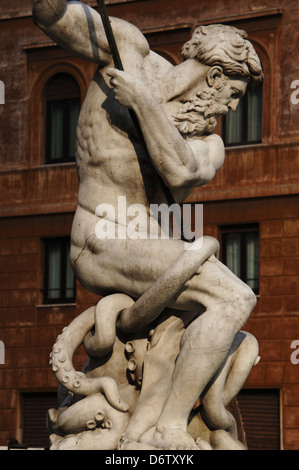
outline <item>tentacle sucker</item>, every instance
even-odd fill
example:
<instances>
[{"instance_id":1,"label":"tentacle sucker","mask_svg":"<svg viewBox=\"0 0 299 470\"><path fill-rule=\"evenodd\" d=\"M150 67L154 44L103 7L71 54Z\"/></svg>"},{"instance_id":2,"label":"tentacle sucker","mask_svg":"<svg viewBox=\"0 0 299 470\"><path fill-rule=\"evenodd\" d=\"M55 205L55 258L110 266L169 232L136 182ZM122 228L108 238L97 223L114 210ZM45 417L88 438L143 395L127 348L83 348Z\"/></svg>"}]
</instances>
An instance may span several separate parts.
<instances>
[{"instance_id":1,"label":"tentacle sucker","mask_svg":"<svg viewBox=\"0 0 299 470\"><path fill-rule=\"evenodd\" d=\"M51 439L53 441L54 436L59 436L64 437L63 441L58 442L57 445L53 444L53 449L59 449L68 448L69 439L70 435L76 435L77 439L75 448L80 448L80 441L88 440L88 446L92 445L95 439L100 449L110 450L116 447L118 439L115 444L115 436L120 436L124 431L129 421L130 417L130 413L123 413L110 406L110 405L101 393L96 393L81 400L69 407L59 408L58 410L50 409L48 413L48 425L52 434Z\"/></svg>"}]
</instances>

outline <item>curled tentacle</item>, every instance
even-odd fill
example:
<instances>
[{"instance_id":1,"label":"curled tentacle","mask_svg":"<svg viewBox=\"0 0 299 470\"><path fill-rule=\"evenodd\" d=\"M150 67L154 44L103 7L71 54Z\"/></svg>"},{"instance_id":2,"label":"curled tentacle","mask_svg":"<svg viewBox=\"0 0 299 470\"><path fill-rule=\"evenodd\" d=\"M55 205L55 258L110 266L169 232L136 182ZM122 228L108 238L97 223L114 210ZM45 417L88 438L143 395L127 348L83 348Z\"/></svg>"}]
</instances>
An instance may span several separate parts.
<instances>
[{"instance_id":1,"label":"curled tentacle","mask_svg":"<svg viewBox=\"0 0 299 470\"><path fill-rule=\"evenodd\" d=\"M127 295L121 293L117 293L108 296L102 299L97 305L95 309L94 322L95 326L94 333L89 332L84 339L84 347L89 355L95 357L104 357L112 350L116 336L116 321L121 311L126 308L130 308L135 302Z\"/></svg>"},{"instance_id":2,"label":"curled tentacle","mask_svg":"<svg viewBox=\"0 0 299 470\"><path fill-rule=\"evenodd\" d=\"M228 405L234 397L236 397L242 388L251 370L260 360L258 343L256 339L251 333L242 330L236 335L235 342L240 341L240 345L235 354L234 360L226 381L223 397L224 406Z\"/></svg>"},{"instance_id":3,"label":"curled tentacle","mask_svg":"<svg viewBox=\"0 0 299 470\"><path fill-rule=\"evenodd\" d=\"M104 394L108 402L116 409L120 411L127 411L129 407L121 398L119 394L117 385L114 379L107 377L88 378L84 373L75 371L72 360L74 353L82 343L85 336L92 328L94 324L94 315L95 307L91 307L74 320L69 326L64 329L61 335L59 335L50 355L50 364L57 379L66 389L76 394L85 396L100 392Z\"/></svg>"},{"instance_id":4,"label":"curled tentacle","mask_svg":"<svg viewBox=\"0 0 299 470\"><path fill-rule=\"evenodd\" d=\"M233 398L239 393L245 382L251 369L256 363L258 356L258 344L254 336L241 330L236 336L225 361L222 366L217 372L207 388L206 392L202 397L202 403L206 420L214 429L227 430L233 437L237 438L237 432L235 420L231 414L226 408Z\"/></svg>"},{"instance_id":5,"label":"curled tentacle","mask_svg":"<svg viewBox=\"0 0 299 470\"><path fill-rule=\"evenodd\" d=\"M50 439L52 444L51 450L112 450L116 449L120 437L127 427L130 417L130 413L123 413L110 406L107 401L101 393L97 393L84 398L71 406L58 409L59 410L51 409L48 413L48 425L51 435Z\"/></svg>"}]
</instances>

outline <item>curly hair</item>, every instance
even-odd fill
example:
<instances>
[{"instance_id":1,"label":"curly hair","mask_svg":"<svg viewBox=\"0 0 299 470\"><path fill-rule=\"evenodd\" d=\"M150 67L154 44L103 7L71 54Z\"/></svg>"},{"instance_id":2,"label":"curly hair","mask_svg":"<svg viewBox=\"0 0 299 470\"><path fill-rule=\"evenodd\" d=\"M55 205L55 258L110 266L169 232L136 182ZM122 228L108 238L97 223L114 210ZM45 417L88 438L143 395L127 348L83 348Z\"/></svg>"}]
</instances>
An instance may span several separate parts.
<instances>
[{"instance_id":1,"label":"curly hair","mask_svg":"<svg viewBox=\"0 0 299 470\"><path fill-rule=\"evenodd\" d=\"M182 55L184 59L196 59L205 65L214 66L220 66L226 76L236 75L248 77L253 84L261 82L263 78L263 72L260 60L252 44L247 38L247 32L228 25L214 24L216 25L200 26L194 30L191 40L184 45L182 51Z\"/></svg>"}]
</instances>

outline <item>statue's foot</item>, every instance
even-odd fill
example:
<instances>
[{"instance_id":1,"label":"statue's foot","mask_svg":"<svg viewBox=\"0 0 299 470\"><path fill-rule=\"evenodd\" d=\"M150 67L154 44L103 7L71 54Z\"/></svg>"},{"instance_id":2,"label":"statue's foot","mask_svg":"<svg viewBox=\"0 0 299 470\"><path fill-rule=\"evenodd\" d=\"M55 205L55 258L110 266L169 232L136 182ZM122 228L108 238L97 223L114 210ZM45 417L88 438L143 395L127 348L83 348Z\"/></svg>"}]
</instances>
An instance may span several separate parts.
<instances>
[{"instance_id":1,"label":"statue's foot","mask_svg":"<svg viewBox=\"0 0 299 470\"><path fill-rule=\"evenodd\" d=\"M162 448L166 449L175 450L200 450L193 438L186 432L180 429L168 429L160 433L156 430L156 438L160 440L160 442L163 446Z\"/></svg>"},{"instance_id":2,"label":"statue's foot","mask_svg":"<svg viewBox=\"0 0 299 470\"><path fill-rule=\"evenodd\" d=\"M198 440L198 444L187 432L181 429L177 428L173 428L159 432L157 429L149 431L142 436L140 440L154 446L156 449L181 450L192 450L197 451L203 449L211 449L211 446L207 442L200 439Z\"/></svg>"},{"instance_id":3,"label":"statue's foot","mask_svg":"<svg viewBox=\"0 0 299 470\"><path fill-rule=\"evenodd\" d=\"M213 447L213 449L218 450L246 450L246 448L243 443L242 443L231 435L230 433L224 430L216 430L211 433L211 443Z\"/></svg>"},{"instance_id":4,"label":"statue's foot","mask_svg":"<svg viewBox=\"0 0 299 470\"><path fill-rule=\"evenodd\" d=\"M118 446L118 450L157 450L157 447L155 447L144 441L140 441L140 434L134 433L126 433L121 436Z\"/></svg>"},{"instance_id":5,"label":"statue's foot","mask_svg":"<svg viewBox=\"0 0 299 470\"><path fill-rule=\"evenodd\" d=\"M160 432L154 426L141 435L133 432L129 432L122 435L118 445L118 450L195 450L212 450L211 446L208 442L201 438L199 438L195 441L188 433L178 428L170 429Z\"/></svg>"}]
</instances>

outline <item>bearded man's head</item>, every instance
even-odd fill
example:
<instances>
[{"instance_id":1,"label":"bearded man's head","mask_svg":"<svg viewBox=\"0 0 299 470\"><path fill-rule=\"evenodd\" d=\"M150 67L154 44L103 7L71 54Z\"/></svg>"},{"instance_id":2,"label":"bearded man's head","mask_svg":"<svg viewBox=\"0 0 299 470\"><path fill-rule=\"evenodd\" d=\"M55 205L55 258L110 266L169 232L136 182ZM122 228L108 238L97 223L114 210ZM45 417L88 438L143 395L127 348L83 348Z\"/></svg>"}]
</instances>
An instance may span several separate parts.
<instances>
[{"instance_id":1,"label":"bearded man's head","mask_svg":"<svg viewBox=\"0 0 299 470\"><path fill-rule=\"evenodd\" d=\"M198 135L208 132L212 132L217 124L216 118L227 113L229 109L226 105L220 103L221 95L226 85L229 78L235 78L246 79L252 88L261 82L263 78L263 72L260 60L253 46L247 39L247 33L234 27L225 25L217 25L201 26L195 29L191 39L183 46L182 55L184 60L191 59L195 59L204 65L211 67L217 66L223 70L223 81L217 88L208 86L198 92L195 98L184 103L180 112L172 117L173 123L182 134L187 134L194 133Z\"/></svg>"}]
</instances>

